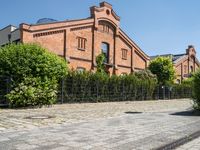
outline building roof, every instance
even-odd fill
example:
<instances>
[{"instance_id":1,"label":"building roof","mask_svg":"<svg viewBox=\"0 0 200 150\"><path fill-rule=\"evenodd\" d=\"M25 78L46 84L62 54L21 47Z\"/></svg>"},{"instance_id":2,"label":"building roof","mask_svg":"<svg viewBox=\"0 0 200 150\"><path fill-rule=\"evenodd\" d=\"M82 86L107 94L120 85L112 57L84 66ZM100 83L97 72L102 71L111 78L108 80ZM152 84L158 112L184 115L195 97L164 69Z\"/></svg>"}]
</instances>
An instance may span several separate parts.
<instances>
[{"instance_id":1,"label":"building roof","mask_svg":"<svg viewBox=\"0 0 200 150\"><path fill-rule=\"evenodd\" d=\"M175 64L179 62L179 61L188 57L189 56L185 53L186 54L174 54L176 55L172 54L168 54L160 55L150 56L150 60L152 60L158 57L168 57L172 60L173 64ZM200 64L200 63L197 58L196 60L195 58L196 63L199 64Z\"/></svg>"},{"instance_id":2,"label":"building roof","mask_svg":"<svg viewBox=\"0 0 200 150\"><path fill-rule=\"evenodd\" d=\"M177 63L178 61L182 59L186 56L188 55L184 54L174 54L176 55L172 54L166 54L162 55L150 56L151 61L152 60L158 57L169 57L172 61L173 63Z\"/></svg>"}]
</instances>

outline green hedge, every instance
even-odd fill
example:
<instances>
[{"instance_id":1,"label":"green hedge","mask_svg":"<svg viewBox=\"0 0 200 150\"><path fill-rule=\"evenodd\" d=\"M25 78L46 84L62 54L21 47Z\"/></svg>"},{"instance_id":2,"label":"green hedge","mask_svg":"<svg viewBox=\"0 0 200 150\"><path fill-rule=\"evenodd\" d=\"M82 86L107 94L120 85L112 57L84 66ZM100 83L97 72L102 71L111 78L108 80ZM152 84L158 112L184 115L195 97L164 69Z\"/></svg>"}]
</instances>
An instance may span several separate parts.
<instances>
[{"instance_id":1,"label":"green hedge","mask_svg":"<svg viewBox=\"0 0 200 150\"><path fill-rule=\"evenodd\" d=\"M81 72L72 71L68 73L67 77L63 79L61 84L60 89L59 99L65 103L90 102L101 102L124 101L148 100L163 99L173 99L186 98L190 98L192 94L191 84L172 84L164 86L157 85L157 80L155 76L149 71L141 71L133 74L122 76L116 76L114 75L110 77L107 75L99 73Z\"/></svg>"},{"instance_id":2,"label":"green hedge","mask_svg":"<svg viewBox=\"0 0 200 150\"><path fill-rule=\"evenodd\" d=\"M193 83L192 81L193 85L193 95L194 107L196 110L200 110L200 69L194 74L193 79Z\"/></svg>"},{"instance_id":3,"label":"green hedge","mask_svg":"<svg viewBox=\"0 0 200 150\"><path fill-rule=\"evenodd\" d=\"M82 73L74 71L72 71L68 73L67 78L63 79L61 87L62 91L61 94L64 101L65 102L103 102L110 101L141 100L152 99L152 98L157 81L155 77L151 73L146 71L135 74L128 75L124 76L112 76L110 77L107 75L96 73L84 72Z\"/></svg>"}]
</instances>

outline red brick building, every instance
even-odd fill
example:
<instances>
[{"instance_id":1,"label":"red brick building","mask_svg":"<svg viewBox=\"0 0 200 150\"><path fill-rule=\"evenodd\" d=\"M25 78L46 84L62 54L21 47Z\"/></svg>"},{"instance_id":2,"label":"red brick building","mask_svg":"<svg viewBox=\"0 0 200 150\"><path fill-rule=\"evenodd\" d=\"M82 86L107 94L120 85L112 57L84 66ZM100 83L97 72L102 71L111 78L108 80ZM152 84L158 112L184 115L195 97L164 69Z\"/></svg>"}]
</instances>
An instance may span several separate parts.
<instances>
[{"instance_id":1,"label":"red brick building","mask_svg":"<svg viewBox=\"0 0 200 150\"><path fill-rule=\"evenodd\" d=\"M102 53L104 53L106 57L105 65L107 66L107 71L111 74L128 74L135 71L145 69L148 65L149 57L127 36L119 26L120 22L120 17L113 11L112 7L109 3L101 2L99 7L94 6L90 8L91 15L89 18L77 20L69 20L65 21L35 24L28 24L24 23L20 25L20 41L24 43L39 43L39 44L60 56L64 57L69 63L69 68L72 68L82 70L90 70L95 71L96 67L96 56Z\"/></svg>"},{"instance_id":2,"label":"red brick building","mask_svg":"<svg viewBox=\"0 0 200 150\"><path fill-rule=\"evenodd\" d=\"M153 59L157 57L168 57L172 60L176 74L176 77L175 82L177 83L181 83L183 80L188 78L192 76L190 75L197 70L200 66L200 64L196 56L196 51L194 47L195 46L189 45L187 49L186 48L186 53L173 55L174 54L170 54L162 55L152 56L151 59Z\"/></svg>"}]
</instances>

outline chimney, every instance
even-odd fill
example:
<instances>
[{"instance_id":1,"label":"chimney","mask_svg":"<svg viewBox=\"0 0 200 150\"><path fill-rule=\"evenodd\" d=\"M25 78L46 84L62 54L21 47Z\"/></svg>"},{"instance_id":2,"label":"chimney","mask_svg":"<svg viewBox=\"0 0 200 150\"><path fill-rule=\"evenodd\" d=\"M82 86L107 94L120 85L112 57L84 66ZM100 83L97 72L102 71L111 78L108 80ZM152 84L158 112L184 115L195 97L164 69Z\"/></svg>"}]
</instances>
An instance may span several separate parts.
<instances>
[{"instance_id":1,"label":"chimney","mask_svg":"<svg viewBox=\"0 0 200 150\"><path fill-rule=\"evenodd\" d=\"M186 54L189 55L193 55L191 54L195 55L196 53L195 49L193 45L188 45L188 48L186 50Z\"/></svg>"},{"instance_id":2,"label":"chimney","mask_svg":"<svg viewBox=\"0 0 200 150\"><path fill-rule=\"evenodd\" d=\"M112 5L104 1L105 2L101 2L100 5L100 7L106 7L112 9Z\"/></svg>"}]
</instances>

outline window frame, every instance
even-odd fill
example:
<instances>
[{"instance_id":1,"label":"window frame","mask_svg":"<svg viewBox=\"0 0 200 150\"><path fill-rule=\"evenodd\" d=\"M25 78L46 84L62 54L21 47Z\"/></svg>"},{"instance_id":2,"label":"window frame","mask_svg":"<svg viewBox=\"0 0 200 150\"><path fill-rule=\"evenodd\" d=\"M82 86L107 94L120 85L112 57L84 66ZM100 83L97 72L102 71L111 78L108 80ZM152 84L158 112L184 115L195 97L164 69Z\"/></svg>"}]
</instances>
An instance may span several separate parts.
<instances>
[{"instance_id":1,"label":"window frame","mask_svg":"<svg viewBox=\"0 0 200 150\"><path fill-rule=\"evenodd\" d=\"M122 53L122 58L123 60L127 60L128 50L126 49L121 49Z\"/></svg>"},{"instance_id":2,"label":"window frame","mask_svg":"<svg viewBox=\"0 0 200 150\"><path fill-rule=\"evenodd\" d=\"M101 44L101 53L104 54L105 58L104 63L108 63L107 64L109 63L109 59L110 47L109 43L103 42ZM106 45L107 51L106 49L106 53L104 52L103 45ZM106 55L105 56L105 54L106 54Z\"/></svg>"},{"instance_id":3,"label":"window frame","mask_svg":"<svg viewBox=\"0 0 200 150\"><path fill-rule=\"evenodd\" d=\"M184 74L187 74L187 67L188 69L187 65L184 65Z\"/></svg>"},{"instance_id":4,"label":"window frame","mask_svg":"<svg viewBox=\"0 0 200 150\"><path fill-rule=\"evenodd\" d=\"M85 51L86 49L86 45L87 39L82 37L77 37L78 47L77 45L78 50L80 50Z\"/></svg>"}]
</instances>

